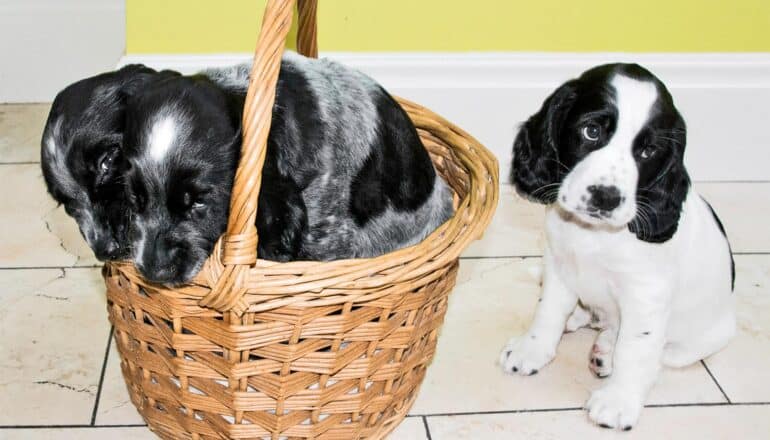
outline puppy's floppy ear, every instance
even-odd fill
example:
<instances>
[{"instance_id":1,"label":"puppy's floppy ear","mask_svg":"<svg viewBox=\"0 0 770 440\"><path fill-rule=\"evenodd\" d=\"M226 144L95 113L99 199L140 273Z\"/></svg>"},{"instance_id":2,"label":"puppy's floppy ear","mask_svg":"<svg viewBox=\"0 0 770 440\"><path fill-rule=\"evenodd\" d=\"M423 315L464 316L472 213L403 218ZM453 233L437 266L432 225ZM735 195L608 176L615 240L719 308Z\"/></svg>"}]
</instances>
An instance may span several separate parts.
<instances>
[{"instance_id":1,"label":"puppy's floppy ear","mask_svg":"<svg viewBox=\"0 0 770 440\"><path fill-rule=\"evenodd\" d=\"M554 203L556 199L556 188L546 186L560 182L563 176L558 164L558 142L559 132L566 116L576 97L574 83L570 81L562 86L546 99L541 109L523 124L514 142L513 151L513 159L510 178L519 193L534 201L546 204Z\"/></svg>"},{"instance_id":2,"label":"puppy's floppy ear","mask_svg":"<svg viewBox=\"0 0 770 440\"><path fill-rule=\"evenodd\" d=\"M658 137L653 137L653 142L659 146L655 157L650 162L640 166L637 193L637 200L644 215L635 217L629 224L629 230L634 233L640 240L653 243L660 243L668 240L673 236L677 229L682 207L690 188L690 179L684 164L684 156L686 141L686 129L684 121L675 109L673 113L675 118L672 129L662 130Z\"/></svg>"},{"instance_id":3,"label":"puppy's floppy ear","mask_svg":"<svg viewBox=\"0 0 770 440\"><path fill-rule=\"evenodd\" d=\"M173 77L182 76L179 72L168 70L158 71L141 64L133 64L122 67L118 72L120 76L119 96L122 102L125 102L128 98L137 94L150 83L160 81Z\"/></svg>"}]
</instances>

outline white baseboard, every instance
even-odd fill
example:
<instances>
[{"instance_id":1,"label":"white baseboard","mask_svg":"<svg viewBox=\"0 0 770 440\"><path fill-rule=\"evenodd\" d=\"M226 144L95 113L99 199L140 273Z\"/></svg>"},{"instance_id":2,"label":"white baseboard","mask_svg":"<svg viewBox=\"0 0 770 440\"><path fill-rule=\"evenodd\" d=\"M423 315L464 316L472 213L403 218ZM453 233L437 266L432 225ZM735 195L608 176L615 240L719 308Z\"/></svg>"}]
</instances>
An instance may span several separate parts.
<instances>
[{"instance_id":1,"label":"white baseboard","mask_svg":"<svg viewBox=\"0 0 770 440\"><path fill-rule=\"evenodd\" d=\"M770 180L770 111L766 105L770 100L770 53L724 54L526 53L322 53L321 57L329 57L366 72L395 94L418 102L451 120L476 137L499 157L502 176L507 176L512 142L518 124L539 108L544 98L559 84L592 66L608 62L637 62L650 69L667 84L688 124L687 162L692 177L697 180ZM207 67L229 65L250 60L251 53L202 55L129 55L122 58L119 64L142 63L158 68L169 68L191 74Z\"/></svg>"}]
</instances>

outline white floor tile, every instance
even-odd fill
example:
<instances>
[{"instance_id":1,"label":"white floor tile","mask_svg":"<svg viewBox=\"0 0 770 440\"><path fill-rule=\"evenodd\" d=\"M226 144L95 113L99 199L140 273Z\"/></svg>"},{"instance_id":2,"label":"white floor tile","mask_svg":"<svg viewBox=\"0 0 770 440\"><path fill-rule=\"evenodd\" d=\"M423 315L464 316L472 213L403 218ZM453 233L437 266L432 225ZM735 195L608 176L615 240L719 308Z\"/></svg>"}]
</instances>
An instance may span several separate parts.
<instances>
[{"instance_id":1,"label":"white floor tile","mask_svg":"<svg viewBox=\"0 0 770 440\"><path fill-rule=\"evenodd\" d=\"M590 423L584 411L523 413L437 417L429 417L428 422L432 437L436 440L464 440L567 439L590 439L594 440L615 439L629 440L638 439L673 440L689 439L718 440L742 439L751 440L767 439L770 432L770 406L712 406L708 407L681 407L645 408L637 426L630 432L613 431L598 427Z\"/></svg>"},{"instance_id":2,"label":"white floor tile","mask_svg":"<svg viewBox=\"0 0 770 440\"><path fill-rule=\"evenodd\" d=\"M500 350L511 336L523 333L528 325L536 305L540 289L537 279L532 275L542 262L539 258L462 260L457 289L451 295L445 323L439 338L437 354L429 369L419 397L412 410L412 414L433 414L543 408L581 407L589 397L590 391L600 386L602 381L594 377L588 368L588 357L596 332L585 329L563 337L555 360L536 375L528 377L504 374L496 364ZM657 404L666 403L723 402L724 398L703 367L699 364L681 370L665 369L647 402Z\"/></svg>"},{"instance_id":3,"label":"white floor tile","mask_svg":"<svg viewBox=\"0 0 770 440\"><path fill-rule=\"evenodd\" d=\"M735 290L739 328L737 335L724 350L707 359L706 363L732 402L770 402L770 255L746 256L735 256L737 272Z\"/></svg>"},{"instance_id":4,"label":"white floor tile","mask_svg":"<svg viewBox=\"0 0 770 440\"><path fill-rule=\"evenodd\" d=\"M421 417L407 417L402 422L388 437L389 440L427 440L427 436L423 421Z\"/></svg>"},{"instance_id":5,"label":"white floor tile","mask_svg":"<svg viewBox=\"0 0 770 440\"><path fill-rule=\"evenodd\" d=\"M101 440L105 439L118 440L155 440L159 439L147 427L136 427L102 428L91 427L89 428L69 428L47 429L23 429L0 431L0 438L10 440Z\"/></svg>"},{"instance_id":6,"label":"white floor tile","mask_svg":"<svg viewBox=\"0 0 770 440\"><path fill-rule=\"evenodd\" d=\"M462 255L466 257L489 256L518 256L541 255L544 244L543 222L545 210L544 206L526 201L517 194L511 185L502 185L500 193L498 207L490 225L481 240L472 243Z\"/></svg>"},{"instance_id":7,"label":"white floor tile","mask_svg":"<svg viewBox=\"0 0 770 440\"><path fill-rule=\"evenodd\" d=\"M111 347L105 372L100 401L96 419L96 425L111 425L144 424L143 420L132 403L128 394L121 372L119 355L113 340Z\"/></svg>"},{"instance_id":8,"label":"white floor tile","mask_svg":"<svg viewBox=\"0 0 770 440\"><path fill-rule=\"evenodd\" d=\"M732 246L733 252L770 252L770 230L767 226L767 220L770 215L770 183L697 183L696 187L700 193L713 207L723 223Z\"/></svg>"},{"instance_id":9,"label":"white floor tile","mask_svg":"<svg viewBox=\"0 0 770 440\"><path fill-rule=\"evenodd\" d=\"M57 208L56 204L46 191L39 165L0 165L0 181L5 189L0 194L0 231L4 231L0 236L0 267L23 267L92 265L97 263L93 254L81 236L75 221L66 215L62 207Z\"/></svg>"},{"instance_id":10,"label":"white floor tile","mask_svg":"<svg viewBox=\"0 0 770 440\"><path fill-rule=\"evenodd\" d=\"M48 270L0 270L0 340L2 344L2 361L0 365L0 425L38 425L90 423L109 331L102 278L97 269L75 269L65 270L52 269Z\"/></svg>"},{"instance_id":11,"label":"white floor tile","mask_svg":"<svg viewBox=\"0 0 770 440\"><path fill-rule=\"evenodd\" d=\"M42 133L51 104L15 104L13 105L0 105L0 163L7 162L40 162L40 149Z\"/></svg>"}]
</instances>

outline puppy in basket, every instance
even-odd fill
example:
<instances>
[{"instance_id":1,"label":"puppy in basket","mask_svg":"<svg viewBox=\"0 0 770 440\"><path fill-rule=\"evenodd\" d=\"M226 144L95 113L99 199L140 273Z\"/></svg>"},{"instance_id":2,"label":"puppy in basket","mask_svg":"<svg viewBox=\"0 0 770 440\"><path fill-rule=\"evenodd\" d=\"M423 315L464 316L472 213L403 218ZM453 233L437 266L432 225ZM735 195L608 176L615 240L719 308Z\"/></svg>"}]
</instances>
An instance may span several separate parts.
<instances>
[{"instance_id":1,"label":"puppy in basket","mask_svg":"<svg viewBox=\"0 0 770 440\"><path fill-rule=\"evenodd\" d=\"M732 291L735 273L730 248L722 224L708 203L693 189L683 161L686 142L686 126L665 85L649 71L635 64L612 64L596 67L559 87L544 103L541 109L524 123L515 141L511 180L520 194L535 202L547 205L546 222L547 245L544 254L543 294L530 327L524 335L512 338L502 351L499 362L505 372L531 376L553 359L562 334L589 325L600 329L591 353L590 369L607 382L593 392L586 406L590 420L603 427L629 430L636 424L641 410L662 366L683 367L721 350L735 333L736 325Z\"/></svg>"}]
</instances>

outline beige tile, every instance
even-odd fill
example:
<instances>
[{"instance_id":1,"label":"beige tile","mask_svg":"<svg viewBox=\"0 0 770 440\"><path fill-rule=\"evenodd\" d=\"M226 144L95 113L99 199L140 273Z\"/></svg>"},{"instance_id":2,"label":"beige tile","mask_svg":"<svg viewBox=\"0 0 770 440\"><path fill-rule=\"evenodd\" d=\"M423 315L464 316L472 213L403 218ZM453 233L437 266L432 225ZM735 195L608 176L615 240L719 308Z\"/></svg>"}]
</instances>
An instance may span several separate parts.
<instances>
[{"instance_id":1,"label":"beige tile","mask_svg":"<svg viewBox=\"0 0 770 440\"><path fill-rule=\"evenodd\" d=\"M143 420L130 400L121 372L119 355L113 341L110 351L104 378L96 420L96 425L110 425L143 424Z\"/></svg>"},{"instance_id":2,"label":"beige tile","mask_svg":"<svg viewBox=\"0 0 770 440\"><path fill-rule=\"evenodd\" d=\"M91 427L89 428L69 428L47 429L20 429L0 431L0 438L10 440L102 440L106 439L123 440L157 440L158 438L146 427L127 427L113 428Z\"/></svg>"},{"instance_id":3,"label":"beige tile","mask_svg":"<svg viewBox=\"0 0 770 440\"><path fill-rule=\"evenodd\" d=\"M98 269L0 270L0 340L3 346L0 367L0 425L27 425L76 424L90 423L109 331L103 283Z\"/></svg>"},{"instance_id":4,"label":"beige tile","mask_svg":"<svg viewBox=\"0 0 770 440\"><path fill-rule=\"evenodd\" d=\"M739 328L737 335L725 349L709 358L706 363L731 400L735 402L770 402L770 255L742 256L735 256L737 274L735 290Z\"/></svg>"},{"instance_id":5,"label":"beige tile","mask_svg":"<svg viewBox=\"0 0 770 440\"><path fill-rule=\"evenodd\" d=\"M482 239L471 244L462 255L466 257L485 256L516 256L541 255L544 243L543 223L544 213L544 206L526 201L517 194L511 185L502 185L498 207L492 220Z\"/></svg>"},{"instance_id":6,"label":"beige tile","mask_svg":"<svg viewBox=\"0 0 770 440\"><path fill-rule=\"evenodd\" d=\"M404 419L398 427L388 436L388 440L427 440L426 432L422 418L418 417L409 417Z\"/></svg>"},{"instance_id":7,"label":"beige tile","mask_svg":"<svg viewBox=\"0 0 770 440\"><path fill-rule=\"evenodd\" d=\"M644 408L638 425L630 432L610 431L591 424L583 411L571 411L507 414L434 417L428 419L432 438L439 440L465 440L562 439L613 439L632 440L636 439L663 440L698 439L711 440L750 439L754 440L767 439L770 431L770 406L703 406L697 407Z\"/></svg>"},{"instance_id":8,"label":"beige tile","mask_svg":"<svg viewBox=\"0 0 770 440\"><path fill-rule=\"evenodd\" d=\"M452 293L444 326L439 339L436 357L429 369L417 401L412 410L412 414L434 414L525 409L582 407L592 390L600 386L602 381L594 377L588 368L588 357L595 333L589 329L563 336L555 361L534 376L505 375L496 364L500 350L510 337L524 332L535 309L540 287L532 272L539 270L540 258L506 259L462 260L457 289ZM698 364L681 370L664 370L647 403L655 404L668 403L723 402L723 397L702 366Z\"/></svg>"},{"instance_id":9,"label":"beige tile","mask_svg":"<svg viewBox=\"0 0 770 440\"><path fill-rule=\"evenodd\" d=\"M0 179L5 189L0 194L0 233L0 267L30 267L53 266L92 265L98 263L79 232L76 222L67 216L61 207L57 207L46 191L39 165L0 165Z\"/></svg>"},{"instance_id":10,"label":"beige tile","mask_svg":"<svg viewBox=\"0 0 770 440\"><path fill-rule=\"evenodd\" d=\"M767 226L767 218L770 214L770 183L697 183L696 187L700 193L713 207L722 221L729 237L734 252L770 252L770 230Z\"/></svg>"},{"instance_id":11,"label":"beige tile","mask_svg":"<svg viewBox=\"0 0 770 440\"><path fill-rule=\"evenodd\" d=\"M50 108L50 104L8 104L0 106L0 162L38 162L40 158L40 145L43 128Z\"/></svg>"}]
</instances>

